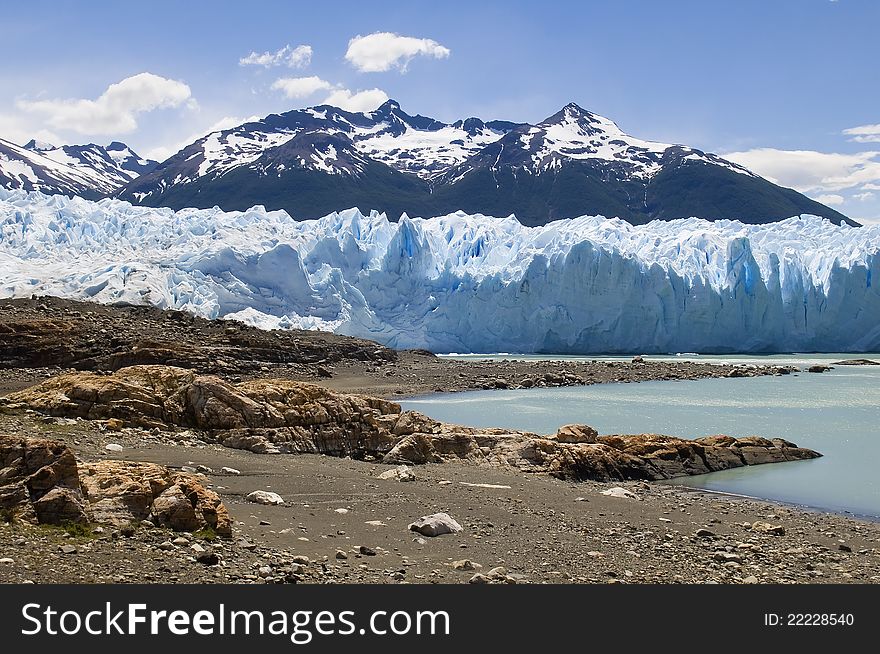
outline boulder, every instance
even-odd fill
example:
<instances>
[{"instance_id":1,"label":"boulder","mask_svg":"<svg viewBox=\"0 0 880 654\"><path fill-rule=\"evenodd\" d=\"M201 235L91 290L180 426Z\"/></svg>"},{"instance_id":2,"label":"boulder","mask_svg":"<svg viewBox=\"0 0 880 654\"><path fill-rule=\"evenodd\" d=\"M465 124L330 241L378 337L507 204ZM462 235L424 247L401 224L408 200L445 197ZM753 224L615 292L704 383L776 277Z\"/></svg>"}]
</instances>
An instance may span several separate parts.
<instances>
[{"instance_id":1,"label":"boulder","mask_svg":"<svg viewBox=\"0 0 880 654\"><path fill-rule=\"evenodd\" d=\"M283 505L284 501L282 497L276 493L268 491L257 490L250 493L246 496L246 499L251 502L266 505Z\"/></svg>"},{"instance_id":2,"label":"boulder","mask_svg":"<svg viewBox=\"0 0 880 654\"><path fill-rule=\"evenodd\" d=\"M598 436L598 431L588 425L578 424L571 424L560 427L555 436L555 440L561 443L595 443ZM553 439L554 437L548 437Z\"/></svg>"},{"instance_id":3,"label":"boulder","mask_svg":"<svg viewBox=\"0 0 880 654\"><path fill-rule=\"evenodd\" d=\"M406 482L413 481L417 478L409 467L405 465L401 465L397 467L380 473L377 477L378 479L387 480L394 480L400 482Z\"/></svg>"},{"instance_id":4,"label":"boulder","mask_svg":"<svg viewBox=\"0 0 880 654\"><path fill-rule=\"evenodd\" d=\"M639 499L637 495L626 489L621 487L613 487L602 491L601 492L602 495L618 498L635 500Z\"/></svg>"},{"instance_id":5,"label":"boulder","mask_svg":"<svg viewBox=\"0 0 880 654\"><path fill-rule=\"evenodd\" d=\"M431 463L438 463L442 461L434 446L435 438L426 434L411 434L400 439L383 458L381 462L390 464L405 463L416 465Z\"/></svg>"},{"instance_id":6,"label":"boulder","mask_svg":"<svg viewBox=\"0 0 880 654\"><path fill-rule=\"evenodd\" d=\"M410 531L415 531L424 536L433 537L439 536L445 534L457 533L463 530L462 526L453 518L447 514L441 512L422 517L407 526Z\"/></svg>"}]
</instances>

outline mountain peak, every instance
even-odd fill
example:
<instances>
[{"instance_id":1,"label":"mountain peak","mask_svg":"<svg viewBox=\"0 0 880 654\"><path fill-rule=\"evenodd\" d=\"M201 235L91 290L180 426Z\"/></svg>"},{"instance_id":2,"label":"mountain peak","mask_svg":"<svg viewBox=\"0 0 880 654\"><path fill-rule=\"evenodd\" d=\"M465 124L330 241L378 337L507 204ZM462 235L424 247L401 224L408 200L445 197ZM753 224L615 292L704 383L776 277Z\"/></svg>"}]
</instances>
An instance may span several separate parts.
<instances>
[{"instance_id":1,"label":"mountain peak","mask_svg":"<svg viewBox=\"0 0 880 654\"><path fill-rule=\"evenodd\" d=\"M543 121L544 124L554 124L570 122L595 122L597 118L602 119L598 115L583 108L574 102L570 102L557 112Z\"/></svg>"},{"instance_id":2,"label":"mountain peak","mask_svg":"<svg viewBox=\"0 0 880 654\"><path fill-rule=\"evenodd\" d=\"M387 113L400 110L400 103L393 99L388 99L376 109L373 113L381 112L383 113Z\"/></svg>"},{"instance_id":3,"label":"mountain peak","mask_svg":"<svg viewBox=\"0 0 880 654\"><path fill-rule=\"evenodd\" d=\"M54 145L50 143L43 141L39 141L35 139L32 139L22 147L26 149L39 152L52 150L56 149Z\"/></svg>"},{"instance_id":4,"label":"mountain peak","mask_svg":"<svg viewBox=\"0 0 880 654\"><path fill-rule=\"evenodd\" d=\"M592 114L574 102L570 102L563 107L563 111L573 114Z\"/></svg>"}]
</instances>

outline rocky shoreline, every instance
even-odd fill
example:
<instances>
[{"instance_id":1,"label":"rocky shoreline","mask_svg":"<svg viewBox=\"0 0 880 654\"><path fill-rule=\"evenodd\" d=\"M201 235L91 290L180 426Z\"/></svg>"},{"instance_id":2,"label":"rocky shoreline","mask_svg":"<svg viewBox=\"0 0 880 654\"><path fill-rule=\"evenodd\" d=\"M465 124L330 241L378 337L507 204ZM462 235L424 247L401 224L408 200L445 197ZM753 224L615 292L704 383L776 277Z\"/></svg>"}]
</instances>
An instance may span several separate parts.
<instances>
[{"instance_id":1,"label":"rocky shoreline","mask_svg":"<svg viewBox=\"0 0 880 654\"><path fill-rule=\"evenodd\" d=\"M369 341L321 332L295 330L267 332L233 321L203 319L181 312L138 306L109 306L48 297L0 301L0 394L25 388L59 373L75 371L110 372L133 365L169 365L218 376L233 383L262 378L314 382L334 390L388 398L467 390L569 386L602 383L782 375L798 371L784 365L724 365L704 363L660 361L636 355L631 361L578 360L574 361L460 360L438 357L426 351L395 351Z\"/></svg>"},{"instance_id":2,"label":"rocky shoreline","mask_svg":"<svg viewBox=\"0 0 880 654\"><path fill-rule=\"evenodd\" d=\"M441 391L789 374L792 368L657 362L639 356L630 361L465 361L440 358L424 352L396 352L368 342L312 332L263 332L225 321L209 321L143 307L109 307L39 297L0 304L0 437L8 444L0 487L0 582L347 583L706 583L880 582L880 524L648 482L749 464L792 461L818 455L781 439L711 437L691 442L657 435L600 436L586 425L571 425L549 435L448 425L414 412L402 412L391 397ZM15 449L34 439L65 453L65 475L21 467L29 458ZM430 514L445 514L462 529L435 537L411 531L411 525ZM52 508L57 519L34 520L39 505Z\"/></svg>"}]
</instances>

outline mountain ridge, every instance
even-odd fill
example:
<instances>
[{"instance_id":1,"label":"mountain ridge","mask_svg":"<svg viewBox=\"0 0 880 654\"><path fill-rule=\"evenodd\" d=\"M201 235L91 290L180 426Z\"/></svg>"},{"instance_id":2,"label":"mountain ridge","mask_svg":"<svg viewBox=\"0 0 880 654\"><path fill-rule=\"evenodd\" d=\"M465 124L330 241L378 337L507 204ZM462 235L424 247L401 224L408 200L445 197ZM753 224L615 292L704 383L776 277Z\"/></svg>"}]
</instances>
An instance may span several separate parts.
<instances>
[{"instance_id":1,"label":"mountain ridge","mask_svg":"<svg viewBox=\"0 0 880 654\"><path fill-rule=\"evenodd\" d=\"M52 194L70 194L92 199L110 196L126 184L145 173L151 172L159 162L142 158L122 142L114 141L106 146L95 144L57 146L32 139L22 146L0 138L0 184L8 189L34 190Z\"/></svg>"},{"instance_id":2,"label":"mountain ridge","mask_svg":"<svg viewBox=\"0 0 880 654\"><path fill-rule=\"evenodd\" d=\"M746 223L775 222L795 215L815 214L837 223L858 224L834 209L767 180L737 164L690 146L644 140L627 134L613 121L571 102L536 125L470 117L450 123L404 111L399 102L390 99L371 112L352 112L328 105L296 109L204 135L162 162L142 160L123 144L56 147L31 141L23 148L0 140L0 186L73 194L92 199L113 196L140 205L244 210L256 205L286 210L297 219L314 219L347 207L384 212L394 219L400 215L435 216L458 211L497 216L513 215L527 227L584 215L616 216L633 224L692 217L739 220Z\"/></svg>"}]
</instances>

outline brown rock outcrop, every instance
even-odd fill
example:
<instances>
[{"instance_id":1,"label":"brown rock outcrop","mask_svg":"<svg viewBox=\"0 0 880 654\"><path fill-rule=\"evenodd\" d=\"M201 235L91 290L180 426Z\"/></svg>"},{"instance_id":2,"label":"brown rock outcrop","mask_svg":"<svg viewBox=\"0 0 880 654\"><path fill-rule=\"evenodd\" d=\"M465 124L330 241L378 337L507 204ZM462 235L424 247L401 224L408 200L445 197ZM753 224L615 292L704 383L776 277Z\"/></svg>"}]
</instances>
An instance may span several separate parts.
<instances>
[{"instance_id":1,"label":"brown rock outcrop","mask_svg":"<svg viewBox=\"0 0 880 654\"><path fill-rule=\"evenodd\" d=\"M231 520L227 510L216 493L207 489L192 475L173 471L156 464L106 460L97 462L80 464L79 474L83 491L94 521L119 526L148 519L160 526L166 526L178 531L194 531L209 527L222 536L231 536Z\"/></svg>"},{"instance_id":2,"label":"brown rock outcrop","mask_svg":"<svg viewBox=\"0 0 880 654\"><path fill-rule=\"evenodd\" d=\"M108 375L77 373L62 375L10 396L7 400L53 415L122 420L128 425L196 428L208 440L261 453L314 453L362 458L368 455L393 464L425 464L455 460L484 465L512 466L530 472L545 472L562 478L605 480L645 479L654 480L697 474L748 465L812 458L820 454L781 439L710 437L692 440L652 434L599 436L595 429L586 425L566 425L550 436L500 429L481 429L442 423L416 412L402 412L398 404L375 398L337 393L313 384L281 380L260 380L233 385L219 379L168 366L133 366ZM169 512L176 505L168 496Z\"/></svg>"},{"instance_id":3,"label":"brown rock outcrop","mask_svg":"<svg viewBox=\"0 0 880 654\"><path fill-rule=\"evenodd\" d=\"M155 464L108 460L78 464L72 451L62 441L0 436L0 508L9 518L44 524L87 523L91 522L120 526L150 518L157 524L181 531L192 531L209 527L222 536L231 536L231 520L218 495L207 489L192 475L176 472Z\"/></svg>"},{"instance_id":4,"label":"brown rock outcrop","mask_svg":"<svg viewBox=\"0 0 880 654\"><path fill-rule=\"evenodd\" d=\"M87 521L86 508L79 483L76 460L73 453L63 442L45 439L32 439L9 436L0 436L0 508L8 517L43 523L58 524L65 522L82 523Z\"/></svg>"},{"instance_id":5,"label":"brown rock outcrop","mask_svg":"<svg viewBox=\"0 0 880 654\"><path fill-rule=\"evenodd\" d=\"M24 404L47 415L122 420L127 426L162 427L169 425L194 428L215 434L226 445L261 452L323 453L339 456L361 456L366 453L391 449L387 424L381 424L381 416L400 415L400 405L377 398L336 393L317 385L284 380L252 381L233 385L213 376L202 376L180 368L148 365L125 368L110 375L91 373L69 373L54 377L36 386L7 396L7 402Z\"/></svg>"}]
</instances>

